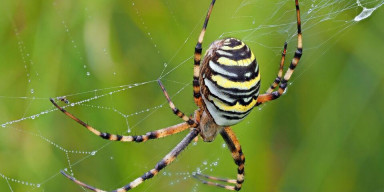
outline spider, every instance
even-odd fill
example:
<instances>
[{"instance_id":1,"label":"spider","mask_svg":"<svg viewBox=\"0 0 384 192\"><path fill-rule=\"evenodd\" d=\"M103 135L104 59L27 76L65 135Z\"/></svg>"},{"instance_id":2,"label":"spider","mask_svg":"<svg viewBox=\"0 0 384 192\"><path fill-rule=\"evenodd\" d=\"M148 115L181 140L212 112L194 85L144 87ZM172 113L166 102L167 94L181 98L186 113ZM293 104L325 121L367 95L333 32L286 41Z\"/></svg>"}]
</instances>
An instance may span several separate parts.
<instances>
[{"instance_id":1,"label":"spider","mask_svg":"<svg viewBox=\"0 0 384 192\"><path fill-rule=\"evenodd\" d=\"M259 95L260 82L260 75L258 65L254 55L247 45L243 42L234 38L226 38L214 41L209 47L201 64L202 43L215 0L212 0L207 13L204 24L196 45L194 55L193 86L193 92L194 100L198 108L191 117L187 116L177 108L171 100L165 88L160 80L157 80L174 114L181 118L184 122L173 126L146 133L145 135L125 136L103 132L99 131L68 112L57 104L53 99L49 99L58 109L96 135L104 139L115 141L130 142L144 142L153 139L161 138L181 132L190 129L189 132L180 143L150 170L123 187L117 189L114 191L122 192L127 191L138 186L146 180L151 178L156 175L169 164L173 162L180 152L186 148L194 138L200 135L205 142L212 142L219 133L226 143L237 166L237 179L225 179L196 173L193 176L205 184L211 185L231 190L239 191L244 181L244 168L245 158L238 140L230 126L237 124L245 118L251 111L254 107L278 98L284 93L288 82L302 55L302 39L300 13L298 0L295 0L297 20L297 37L298 45L291 63L283 78L283 69L287 46L287 43L284 44L279 70L276 78L267 91L263 94ZM93 191L103 191L80 181L61 170L62 174L79 185ZM216 181L222 182L226 184L217 183Z\"/></svg>"}]
</instances>

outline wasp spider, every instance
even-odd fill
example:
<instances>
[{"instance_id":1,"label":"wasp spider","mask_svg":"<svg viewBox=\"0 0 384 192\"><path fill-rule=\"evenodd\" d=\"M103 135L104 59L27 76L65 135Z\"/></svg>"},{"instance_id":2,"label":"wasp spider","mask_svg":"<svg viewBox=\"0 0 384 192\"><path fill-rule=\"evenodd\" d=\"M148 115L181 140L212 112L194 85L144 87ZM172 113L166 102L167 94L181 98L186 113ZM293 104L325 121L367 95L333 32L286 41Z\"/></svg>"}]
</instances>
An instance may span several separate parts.
<instances>
[{"instance_id":1,"label":"wasp spider","mask_svg":"<svg viewBox=\"0 0 384 192\"><path fill-rule=\"evenodd\" d=\"M201 32L195 49L194 58L193 90L194 100L198 108L194 113L194 117L189 117L175 107L163 85L159 79L158 82L174 114L181 118L184 122L173 126L146 133L145 135L131 136L125 136L101 132L87 124L56 104L52 98L51 101L58 109L93 133L104 139L116 141L131 142L144 142L151 139L155 139L175 134L190 129L189 133L185 137L180 143L150 170L128 184L114 191L123 192L136 187L143 182L158 174L161 170L174 161L181 151L196 137L200 135L204 141L208 142L213 141L218 133L223 137L231 153L237 167L237 175L236 179L225 179L204 175L198 173L193 176L202 182L202 183L237 191L241 189L244 178L244 166L245 158L238 140L230 127L238 123L246 117L254 107L278 98L283 94L287 86L287 83L290 78L302 55L302 41L300 13L298 0L295 0L297 19L297 36L298 46L291 63L283 77L283 67L286 53L287 43L285 43L282 55L280 66L277 77L267 91L263 94L259 95L260 82L260 72L254 55L248 46L243 42L234 38L227 38L215 41L209 47L201 65L202 43L215 0L212 0ZM82 182L62 171L62 174L79 185L94 191L103 191ZM216 183L215 180L223 183L225 184Z\"/></svg>"}]
</instances>

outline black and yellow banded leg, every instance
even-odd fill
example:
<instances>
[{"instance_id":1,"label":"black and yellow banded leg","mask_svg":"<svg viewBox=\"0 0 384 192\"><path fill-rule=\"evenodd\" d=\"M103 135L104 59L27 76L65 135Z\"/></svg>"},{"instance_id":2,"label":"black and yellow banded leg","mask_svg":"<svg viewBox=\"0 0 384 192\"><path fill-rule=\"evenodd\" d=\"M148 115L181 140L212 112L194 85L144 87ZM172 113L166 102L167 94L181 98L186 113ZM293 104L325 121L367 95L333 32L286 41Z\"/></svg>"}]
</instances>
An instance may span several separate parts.
<instances>
[{"instance_id":1,"label":"black and yellow banded leg","mask_svg":"<svg viewBox=\"0 0 384 192\"><path fill-rule=\"evenodd\" d=\"M187 116L181 111L177 108L176 107L170 98L165 88L160 79L157 79L158 83L162 90L168 102L170 107L175 115L176 115L191 126L192 127L196 128L198 125L198 123L194 121L194 120Z\"/></svg>"},{"instance_id":2,"label":"black and yellow banded leg","mask_svg":"<svg viewBox=\"0 0 384 192\"><path fill-rule=\"evenodd\" d=\"M152 169L123 187L120 188L113 191L119 192L123 192L127 191L136 187L142 183L146 180L151 178L159 173L161 170L174 161L175 158L179 155L181 151L185 149L194 138L199 134L199 130L197 129L191 129L191 130L187 136L170 152L160 161L156 164L155 168ZM92 186L86 184L78 180L62 171L61 172L62 174L77 184L93 191L100 192L105 191L96 188Z\"/></svg>"},{"instance_id":3,"label":"black and yellow banded leg","mask_svg":"<svg viewBox=\"0 0 384 192\"><path fill-rule=\"evenodd\" d=\"M94 128L81 120L61 107L51 98L50 100L54 105L56 107L62 112L66 115L80 124L96 135L99 136L104 139L109 140L115 141L130 142L144 142L150 139L155 139L175 134L185 130L191 127L188 123L182 123L169 127L149 132L144 135L127 135L129 136L124 135L112 134L104 132L102 132Z\"/></svg>"},{"instance_id":4,"label":"black and yellow banded leg","mask_svg":"<svg viewBox=\"0 0 384 192\"><path fill-rule=\"evenodd\" d=\"M227 145L231 153L236 165L238 166L237 173L237 178L235 179L227 179L221 178L205 175L199 174L195 174L194 177L201 181L203 183L209 185L211 185L231 190L239 191L241 188L244 181L244 169L245 157L243 153L239 142L235 134L230 127L225 127L220 133ZM221 184L209 181L202 179L202 177L212 180L231 184L235 184L233 185L229 185Z\"/></svg>"},{"instance_id":5,"label":"black and yellow banded leg","mask_svg":"<svg viewBox=\"0 0 384 192\"><path fill-rule=\"evenodd\" d=\"M213 7L215 3L215 0L212 0L212 1L208 10L203 27L198 39L198 41L195 47L194 58L194 65L193 84L193 88L194 100L197 106L201 109L203 105L202 97L200 91L200 84L199 80L200 68L201 57L202 51L202 45L206 30L208 23Z\"/></svg>"},{"instance_id":6,"label":"black and yellow banded leg","mask_svg":"<svg viewBox=\"0 0 384 192\"><path fill-rule=\"evenodd\" d=\"M266 92L267 93L272 93L276 87L280 84L282 76L283 76L283 70L285 59L287 46L287 42L285 42L283 52L282 50L282 54L279 70L276 78L270 87Z\"/></svg>"},{"instance_id":7,"label":"black and yellow banded leg","mask_svg":"<svg viewBox=\"0 0 384 192\"><path fill-rule=\"evenodd\" d=\"M256 106L257 106L269 101L274 100L280 97L284 92L288 84L288 82L292 75L296 67L299 62L302 55L303 48L302 41L302 36L301 25L300 12L298 0L295 0L297 17L297 33L298 31L297 40L298 42L297 49L295 52L294 56L289 67L284 75L284 76L280 83L278 91L274 91L270 93L266 93L259 96L257 100Z\"/></svg>"}]
</instances>

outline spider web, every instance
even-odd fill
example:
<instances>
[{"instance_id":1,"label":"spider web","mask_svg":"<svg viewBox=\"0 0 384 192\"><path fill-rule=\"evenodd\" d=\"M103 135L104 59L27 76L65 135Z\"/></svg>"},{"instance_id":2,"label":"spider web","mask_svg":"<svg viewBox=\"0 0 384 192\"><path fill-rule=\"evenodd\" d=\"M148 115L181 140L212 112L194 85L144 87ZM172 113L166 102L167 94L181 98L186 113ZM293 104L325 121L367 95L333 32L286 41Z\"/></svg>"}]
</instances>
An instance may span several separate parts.
<instances>
[{"instance_id":1,"label":"spider web","mask_svg":"<svg viewBox=\"0 0 384 192\"><path fill-rule=\"evenodd\" d=\"M34 2L22 1L6 1L0 10L0 36L2 44L0 54L0 107L1 120L0 135L0 191L70 191L82 189L62 176L59 170L64 170L84 182L97 187L110 190L123 186L150 169L182 139L185 133L139 144L110 142L92 135L82 127L59 112L49 101L50 97L69 101L58 103L80 118L100 130L120 134L140 134L179 123L180 119L172 114L156 81L162 80L177 107L190 115L195 109L192 93L192 74L193 50L204 19L209 1L180 2L171 0L161 1L125 1L97 2L58 1ZM289 108L298 103L304 97L294 98L304 93L299 87L305 87L309 92L312 86L309 82L295 87L295 83L315 81L313 86L325 92L319 83L327 74L325 69L336 63L328 63L334 56L335 46L352 30L361 26L366 22L379 20L375 14L383 14L383 0L349 1L326 1L310 0L300 2L304 42L304 55L288 87L287 99L265 105L254 112L242 123L233 127L247 156L245 191L269 191L283 189L296 189L289 184L297 164L281 162L285 159L301 157L288 155L298 143L275 139L298 139L281 136L272 137L283 128L283 134L288 132L290 123L296 131L305 125L322 122L322 118L300 121L307 124L296 124L286 117L279 123L269 123L281 117L276 112L289 113ZM290 0L278 1L264 1L254 0L232 1L216 1L203 45L205 50L213 40L226 37L237 37L249 45L255 53L262 72L263 80L262 91L266 89L275 77L284 41L288 42L287 61L292 58L297 41L294 2ZM236 173L236 168L223 140L218 137L213 143L193 142L176 160L157 176L141 185L136 191L222 191L216 188L204 186L191 177L194 172L234 178ZM373 95L383 80L383 75L371 76L364 74L371 86L364 87L367 95ZM341 82L350 82L344 78L355 71L350 66L336 72ZM317 180L311 183L315 189L320 189L326 173L320 172ZM322 74L317 81L310 77L319 69ZM326 113L327 109L315 104L319 109L317 113ZM359 103L355 108L363 110L368 104ZM330 90L333 94L339 88L335 87ZM276 146L269 146L271 138ZM333 160L324 159L325 165ZM273 150L280 152L275 158ZM325 101L331 101L332 97L326 97Z\"/></svg>"}]
</instances>

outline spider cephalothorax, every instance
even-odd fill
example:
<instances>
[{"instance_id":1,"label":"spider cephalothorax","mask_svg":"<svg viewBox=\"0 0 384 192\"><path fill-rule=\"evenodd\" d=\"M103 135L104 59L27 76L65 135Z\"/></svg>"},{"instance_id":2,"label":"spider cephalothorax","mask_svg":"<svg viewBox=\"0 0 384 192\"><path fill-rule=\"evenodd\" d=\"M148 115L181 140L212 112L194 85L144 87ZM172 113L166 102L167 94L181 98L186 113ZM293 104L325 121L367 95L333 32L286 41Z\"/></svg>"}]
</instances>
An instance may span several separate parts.
<instances>
[{"instance_id":1,"label":"spider cephalothorax","mask_svg":"<svg viewBox=\"0 0 384 192\"><path fill-rule=\"evenodd\" d=\"M260 81L260 75L259 68L254 55L248 46L243 42L234 38L227 38L215 41L211 45L208 49L201 65L202 44L208 23L215 1L216 0L212 0L201 32L195 49L194 58L193 86L194 100L198 108L191 119L175 107L163 85L159 79L158 82L173 112L185 122L179 124L158 130L149 132L144 135L133 136L129 135L125 136L101 132L82 121L61 107L52 98L51 101L58 109L93 133L104 139L127 142L144 142L148 140L164 137L190 129L190 131L181 142L149 171L131 182L115 191L122 192L129 190L136 187L144 181L151 178L174 160L182 150L186 148L191 141L199 135L207 142L213 141L219 133L226 143L237 166L237 175L236 179L225 179L199 174L201 173L197 173L193 176L205 184L212 185L230 190L240 190L244 181L244 166L245 158L239 142L231 128L229 127L238 123L246 117L251 111L253 107L278 98L283 94L287 86L287 83L290 78L302 55L302 39L300 13L298 0L295 0L297 20L297 39L298 43L296 51L289 67L283 77L283 67L286 53L287 43L285 43L282 55L280 66L277 77L268 90L263 94L259 95ZM103 191L78 180L62 171L62 174L78 184L93 191ZM216 183L208 180L223 182L224 184Z\"/></svg>"}]
</instances>

